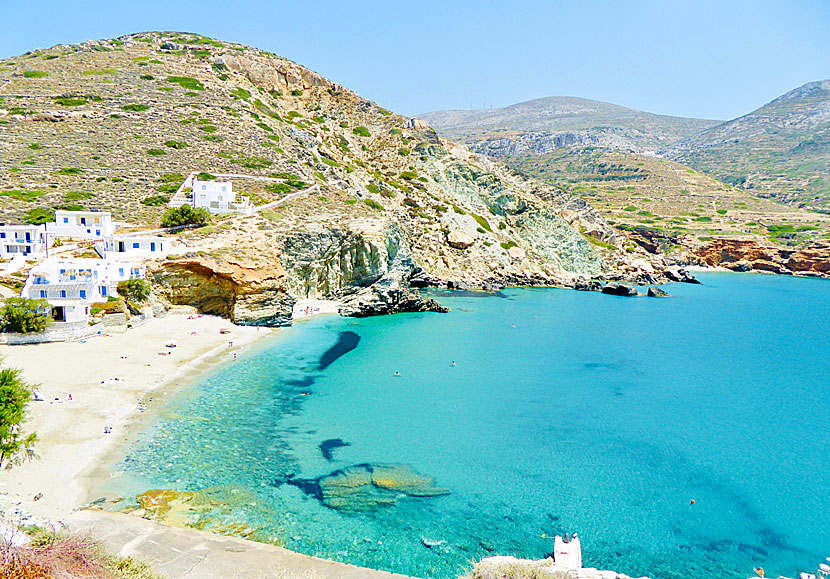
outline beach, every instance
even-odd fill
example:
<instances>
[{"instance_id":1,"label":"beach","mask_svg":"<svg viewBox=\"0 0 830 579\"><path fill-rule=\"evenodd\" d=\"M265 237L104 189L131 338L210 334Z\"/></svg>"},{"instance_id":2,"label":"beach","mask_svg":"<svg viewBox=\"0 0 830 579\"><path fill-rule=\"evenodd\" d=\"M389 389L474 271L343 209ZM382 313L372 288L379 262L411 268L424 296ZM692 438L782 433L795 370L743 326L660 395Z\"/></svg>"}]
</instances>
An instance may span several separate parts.
<instances>
[{"instance_id":1,"label":"beach","mask_svg":"<svg viewBox=\"0 0 830 579\"><path fill-rule=\"evenodd\" d=\"M153 319L141 326L119 334L104 334L79 342L64 342L22 346L0 346L4 366L21 369L25 382L35 386L42 400L30 402L24 432L36 431L38 438L35 448L39 458L0 474L0 513L9 522L59 521L90 500L88 494L93 483L92 475L106 457L128 442L146 405L186 384L192 376L222 363L233 363L234 357L256 341L275 335L276 329L237 326L219 317L177 314Z\"/></svg>"}]
</instances>

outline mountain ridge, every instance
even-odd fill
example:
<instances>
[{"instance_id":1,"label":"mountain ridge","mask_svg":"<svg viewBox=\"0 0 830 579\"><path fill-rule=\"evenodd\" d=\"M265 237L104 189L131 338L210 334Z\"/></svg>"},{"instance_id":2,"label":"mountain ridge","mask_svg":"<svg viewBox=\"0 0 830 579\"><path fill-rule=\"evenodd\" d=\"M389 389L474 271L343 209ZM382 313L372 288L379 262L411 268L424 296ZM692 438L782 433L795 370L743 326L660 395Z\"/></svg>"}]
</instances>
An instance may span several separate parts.
<instances>
[{"instance_id":1,"label":"mountain ridge","mask_svg":"<svg viewBox=\"0 0 830 579\"><path fill-rule=\"evenodd\" d=\"M496 109L437 111L418 115L440 132L452 138L460 139L477 151L496 156L505 156L526 150L544 154L569 143L633 149L637 151L652 150L690 135L702 129L717 125L721 121L660 115L601 101L577 97L554 96L530 100Z\"/></svg>"},{"instance_id":2,"label":"mountain ridge","mask_svg":"<svg viewBox=\"0 0 830 579\"><path fill-rule=\"evenodd\" d=\"M830 211L830 78L806 83L780 96L750 113L710 128L678 142L660 153L684 163L761 196Z\"/></svg>"}]
</instances>

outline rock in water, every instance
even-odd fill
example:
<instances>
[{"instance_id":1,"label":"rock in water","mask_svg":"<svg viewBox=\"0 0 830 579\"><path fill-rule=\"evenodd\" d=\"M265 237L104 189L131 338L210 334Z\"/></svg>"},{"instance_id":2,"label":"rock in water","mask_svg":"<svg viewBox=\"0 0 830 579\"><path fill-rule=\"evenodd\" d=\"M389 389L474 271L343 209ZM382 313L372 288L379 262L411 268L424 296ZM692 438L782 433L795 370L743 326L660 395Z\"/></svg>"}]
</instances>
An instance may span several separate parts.
<instances>
[{"instance_id":1,"label":"rock in water","mask_svg":"<svg viewBox=\"0 0 830 579\"><path fill-rule=\"evenodd\" d=\"M394 505L402 498L406 496L421 498L434 497L449 494L449 489L436 487L432 477L422 475L405 465L383 464L359 464L342 469L316 479L302 479L291 476L275 484L290 484L299 488L309 495L319 500L327 507L338 510L352 512L367 512Z\"/></svg>"},{"instance_id":2,"label":"rock in water","mask_svg":"<svg viewBox=\"0 0 830 579\"><path fill-rule=\"evenodd\" d=\"M625 284L614 282L610 282L602 289L602 293L611 295L622 296L635 296L639 294L636 289Z\"/></svg>"},{"instance_id":3,"label":"rock in water","mask_svg":"<svg viewBox=\"0 0 830 579\"><path fill-rule=\"evenodd\" d=\"M590 280L580 279L574 283L574 289L580 291L602 291L602 285L600 281L596 280Z\"/></svg>"},{"instance_id":4,"label":"rock in water","mask_svg":"<svg viewBox=\"0 0 830 579\"><path fill-rule=\"evenodd\" d=\"M660 288L656 286L651 286L648 290L647 295L650 297L669 297L669 294Z\"/></svg>"},{"instance_id":5,"label":"rock in water","mask_svg":"<svg viewBox=\"0 0 830 579\"><path fill-rule=\"evenodd\" d=\"M323 457L329 461L333 461L333 451L337 448L345 447L346 446L350 446L350 443L346 442L339 438L333 439L327 439L320 443L319 447Z\"/></svg>"},{"instance_id":6,"label":"rock in water","mask_svg":"<svg viewBox=\"0 0 830 579\"><path fill-rule=\"evenodd\" d=\"M701 282L692 276L687 270L680 268L673 269L666 269L666 275L669 279L673 281L685 283L700 284Z\"/></svg>"},{"instance_id":7,"label":"rock in water","mask_svg":"<svg viewBox=\"0 0 830 579\"><path fill-rule=\"evenodd\" d=\"M317 369L324 370L335 361L342 356L355 349L360 341L360 336L356 333L352 331L344 331L339 334L337 342L322 355L319 361Z\"/></svg>"}]
</instances>

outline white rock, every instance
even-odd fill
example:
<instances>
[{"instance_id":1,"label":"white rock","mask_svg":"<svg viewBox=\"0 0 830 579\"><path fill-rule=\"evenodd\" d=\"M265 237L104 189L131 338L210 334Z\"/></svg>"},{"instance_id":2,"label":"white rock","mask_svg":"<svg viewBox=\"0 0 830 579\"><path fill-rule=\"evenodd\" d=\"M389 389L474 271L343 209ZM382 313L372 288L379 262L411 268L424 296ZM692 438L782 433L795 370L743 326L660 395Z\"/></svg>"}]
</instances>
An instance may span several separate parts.
<instances>
[{"instance_id":1,"label":"white rock","mask_svg":"<svg viewBox=\"0 0 830 579\"><path fill-rule=\"evenodd\" d=\"M447 239L448 244L453 247L459 249L465 249L471 246L474 242L473 238L463 231L457 229L449 232Z\"/></svg>"},{"instance_id":2,"label":"white rock","mask_svg":"<svg viewBox=\"0 0 830 579\"><path fill-rule=\"evenodd\" d=\"M523 260L526 256L526 251L519 247L516 246L508 248L507 252L511 259L518 260Z\"/></svg>"}]
</instances>

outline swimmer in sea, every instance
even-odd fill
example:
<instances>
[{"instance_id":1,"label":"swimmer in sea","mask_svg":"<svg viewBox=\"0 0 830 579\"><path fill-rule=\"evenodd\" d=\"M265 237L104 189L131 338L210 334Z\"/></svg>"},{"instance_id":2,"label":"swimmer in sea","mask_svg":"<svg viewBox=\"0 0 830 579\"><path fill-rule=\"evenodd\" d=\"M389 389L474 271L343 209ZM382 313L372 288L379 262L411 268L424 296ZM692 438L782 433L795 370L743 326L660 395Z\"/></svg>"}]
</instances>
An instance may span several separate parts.
<instances>
[{"instance_id":1,"label":"swimmer in sea","mask_svg":"<svg viewBox=\"0 0 830 579\"><path fill-rule=\"evenodd\" d=\"M451 366L456 366L456 365L455 361L452 361Z\"/></svg>"},{"instance_id":2,"label":"swimmer in sea","mask_svg":"<svg viewBox=\"0 0 830 579\"><path fill-rule=\"evenodd\" d=\"M394 374L394 376L399 377L401 376L401 373L396 371Z\"/></svg>"}]
</instances>

